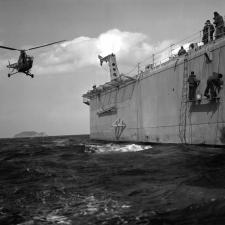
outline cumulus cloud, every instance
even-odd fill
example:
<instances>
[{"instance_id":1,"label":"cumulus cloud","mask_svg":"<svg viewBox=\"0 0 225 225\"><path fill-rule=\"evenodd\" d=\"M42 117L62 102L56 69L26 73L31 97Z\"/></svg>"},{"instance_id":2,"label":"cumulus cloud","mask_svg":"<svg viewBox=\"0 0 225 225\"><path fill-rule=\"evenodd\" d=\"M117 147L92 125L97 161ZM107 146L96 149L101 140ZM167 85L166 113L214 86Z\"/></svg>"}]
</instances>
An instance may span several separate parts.
<instances>
[{"instance_id":1,"label":"cumulus cloud","mask_svg":"<svg viewBox=\"0 0 225 225\"><path fill-rule=\"evenodd\" d=\"M0 70L2 70L8 63L9 62L5 59L0 58Z\"/></svg>"},{"instance_id":2,"label":"cumulus cloud","mask_svg":"<svg viewBox=\"0 0 225 225\"><path fill-rule=\"evenodd\" d=\"M85 67L92 66L99 67L98 55L105 56L112 53L116 54L118 64L120 68L126 68L134 66L139 62L151 58L154 51L158 51L168 46L173 42L168 40L154 45L149 43L149 39L146 35L142 33L138 33L123 31L117 29L113 29L101 34L97 37L86 37L82 36L66 42L53 46L48 50L39 54L35 59L35 64L34 69L35 73L41 74L50 73L74 72L75 69Z\"/></svg>"},{"instance_id":3,"label":"cumulus cloud","mask_svg":"<svg viewBox=\"0 0 225 225\"><path fill-rule=\"evenodd\" d=\"M8 71L7 73L8 68L5 67L9 64L9 61L7 59L1 58L0 59L0 71L4 71L7 75Z\"/></svg>"}]
</instances>

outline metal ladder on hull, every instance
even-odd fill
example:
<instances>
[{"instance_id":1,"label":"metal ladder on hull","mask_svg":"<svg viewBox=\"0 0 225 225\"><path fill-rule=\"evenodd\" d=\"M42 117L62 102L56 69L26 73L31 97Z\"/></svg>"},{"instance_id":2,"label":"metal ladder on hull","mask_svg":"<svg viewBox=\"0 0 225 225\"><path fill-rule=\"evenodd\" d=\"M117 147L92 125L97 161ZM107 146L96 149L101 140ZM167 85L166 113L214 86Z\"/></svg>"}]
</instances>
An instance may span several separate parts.
<instances>
[{"instance_id":1,"label":"metal ladder on hull","mask_svg":"<svg viewBox=\"0 0 225 225\"><path fill-rule=\"evenodd\" d=\"M187 140L186 139L186 134L187 116L187 106L188 84L187 79L188 81L188 56L186 55L184 59L184 63L183 80L182 92L181 101L180 111L179 120L179 136L181 143L186 144Z\"/></svg>"}]
</instances>

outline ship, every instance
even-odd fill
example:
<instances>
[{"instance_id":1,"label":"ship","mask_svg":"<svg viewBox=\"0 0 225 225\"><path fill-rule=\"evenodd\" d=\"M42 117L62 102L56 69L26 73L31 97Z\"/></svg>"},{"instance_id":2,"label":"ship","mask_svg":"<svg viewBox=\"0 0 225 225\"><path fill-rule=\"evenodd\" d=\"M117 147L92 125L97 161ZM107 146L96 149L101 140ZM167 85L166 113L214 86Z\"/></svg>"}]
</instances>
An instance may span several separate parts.
<instances>
[{"instance_id":1,"label":"ship","mask_svg":"<svg viewBox=\"0 0 225 225\"><path fill-rule=\"evenodd\" d=\"M157 54L152 54L151 63L146 65L142 71L138 66L138 71L132 76L120 73L118 67L115 54L110 54L104 57L99 56L100 64L107 63L110 70L110 81L98 86L94 85L92 89L83 94L83 102L89 106L90 116L90 138L94 140L121 142L160 143L193 144L214 145L225 146L225 92L224 87L219 91L217 97L207 98L204 94L207 84L208 78L214 74L223 74L222 80L224 81L225 73L225 37L210 41L206 44L202 44L202 37L194 38L190 36L191 40L195 40L186 51L183 55L174 54L175 45L171 45L166 51L170 53L166 59L162 59L162 51L158 54L161 58L157 61ZM188 78L192 70L200 82L195 92L194 98L190 99ZM191 44L186 38L184 43Z\"/></svg>"}]
</instances>

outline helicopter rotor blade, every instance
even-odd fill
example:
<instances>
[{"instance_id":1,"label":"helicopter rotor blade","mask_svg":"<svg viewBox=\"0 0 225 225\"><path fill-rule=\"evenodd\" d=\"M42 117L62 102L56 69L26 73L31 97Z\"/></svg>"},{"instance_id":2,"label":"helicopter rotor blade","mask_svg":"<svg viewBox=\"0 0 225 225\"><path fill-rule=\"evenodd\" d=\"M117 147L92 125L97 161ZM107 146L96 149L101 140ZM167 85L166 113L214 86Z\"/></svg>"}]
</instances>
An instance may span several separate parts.
<instances>
[{"instance_id":1,"label":"helicopter rotor blade","mask_svg":"<svg viewBox=\"0 0 225 225\"><path fill-rule=\"evenodd\" d=\"M67 41L66 40L62 40L60 41L59 41L51 43L44 45L39 46L28 49L26 51L35 49L44 47L55 44L63 42Z\"/></svg>"},{"instance_id":2,"label":"helicopter rotor blade","mask_svg":"<svg viewBox=\"0 0 225 225\"><path fill-rule=\"evenodd\" d=\"M5 46L0 46L0 48L2 48L10 50L15 50L19 51L21 50L17 49Z\"/></svg>"}]
</instances>

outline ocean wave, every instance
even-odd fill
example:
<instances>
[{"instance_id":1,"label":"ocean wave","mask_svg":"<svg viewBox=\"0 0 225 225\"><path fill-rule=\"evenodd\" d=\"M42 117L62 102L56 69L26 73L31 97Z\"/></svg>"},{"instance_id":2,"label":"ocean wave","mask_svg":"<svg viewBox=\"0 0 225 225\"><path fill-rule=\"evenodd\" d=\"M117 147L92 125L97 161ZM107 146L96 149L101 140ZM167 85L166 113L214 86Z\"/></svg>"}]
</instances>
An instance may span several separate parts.
<instances>
[{"instance_id":1,"label":"ocean wave","mask_svg":"<svg viewBox=\"0 0 225 225\"><path fill-rule=\"evenodd\" d=\"M27 139L0 140L0 197L0 225L55 225L59 224L68 225L74 224L79 225L146 224L162 225L166 224L209 225L224 224L225 218L225 182L224 178L225 168L224 160L225 156L224 149L208 147L175 145L154 145L154 149L149 145L126 144L94 142L80 137L65 137L50 137Z\"/></svg>"},{"instance_id":2,"label":"ocean wave","mask_svg":"<svg viewBox=\"0 0 225 225\"><path fill-rule=\"evenodd\" d=\"M126 203L122 203L111 198L105 198L99 199L95 196L94 195L90 195L90 196L85 197L82 202L82 207L80 207L79 215L90 215L97 214L99 218L100 217L104 217L104 216L108 217L112 217L121 213L122 211L127 209L130 208L130 205Z\"/></svg>"}]
</instances>

